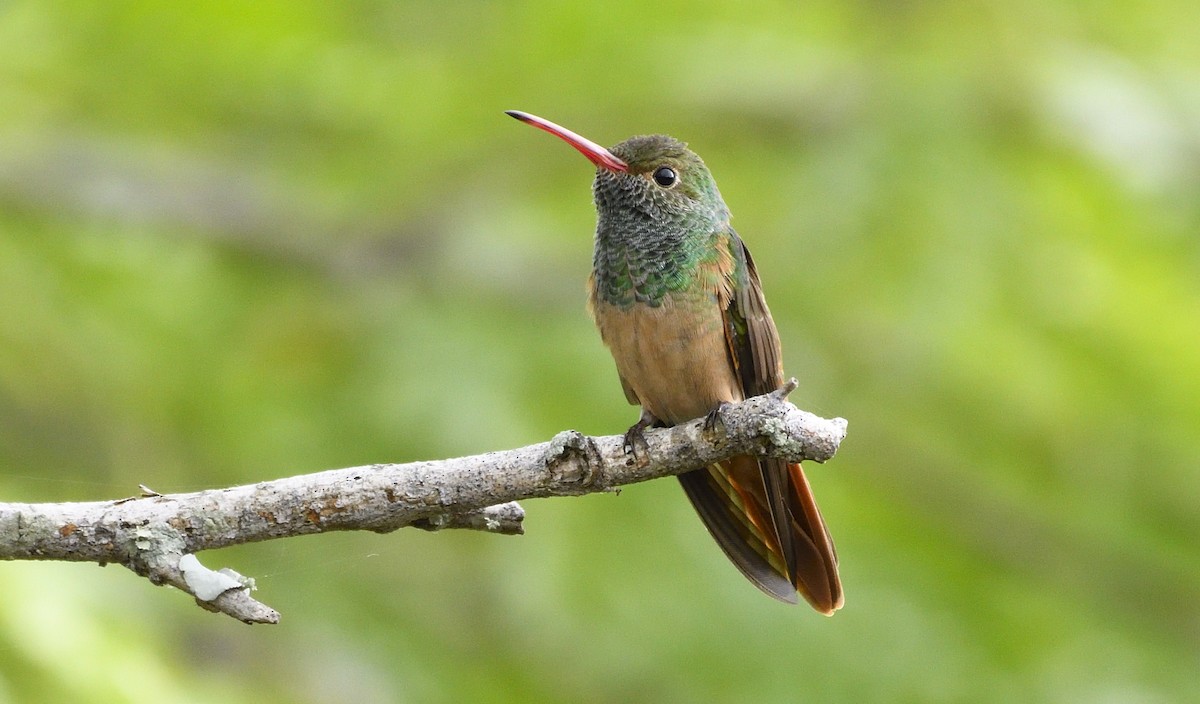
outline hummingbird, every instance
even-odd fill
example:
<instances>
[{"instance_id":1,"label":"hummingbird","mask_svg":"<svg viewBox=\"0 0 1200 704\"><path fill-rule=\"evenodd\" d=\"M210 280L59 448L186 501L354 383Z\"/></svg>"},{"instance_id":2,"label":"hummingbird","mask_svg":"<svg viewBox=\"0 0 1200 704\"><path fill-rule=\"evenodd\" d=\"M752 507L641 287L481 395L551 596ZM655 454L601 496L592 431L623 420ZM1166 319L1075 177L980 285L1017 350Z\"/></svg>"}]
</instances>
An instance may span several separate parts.
<instances>
[{"instance_id":1,"label":"hummingbird","mask_svg":"<svg viewBox=\"0 0 1200 704\"><path fill-rule=\"evenodd\" d=\"M778 389L784 384L780 341L750 252L730 224L731 215L707 166L685 143L666 135L634 136L608 149L548 120L516 110L506 114L563 139L596 165L593 192L597 216L592 271L588 285L588 309L614 359L626 400L641 407L640 419L625 433L626 451L634 450L647 427L668 427L702 417L712 426L724 405ZM835 549L801 465L776 459L739 456L677 475L686 495L722 551L750 582L776 600L798 604L797 593L822 614L831 615L844 604Z\"/></svg>"}]
</instances>

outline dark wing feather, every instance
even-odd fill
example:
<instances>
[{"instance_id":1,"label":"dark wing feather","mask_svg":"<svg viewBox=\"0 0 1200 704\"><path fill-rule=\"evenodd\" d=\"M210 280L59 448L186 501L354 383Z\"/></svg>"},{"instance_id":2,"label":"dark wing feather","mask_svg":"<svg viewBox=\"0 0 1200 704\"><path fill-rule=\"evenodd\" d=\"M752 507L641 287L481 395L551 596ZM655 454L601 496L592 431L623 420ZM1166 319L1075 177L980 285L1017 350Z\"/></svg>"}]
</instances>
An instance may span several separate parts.
<instances>
[{"instance_id":1,"label":"dark wing feather","mask_svg":"<svg viewBox=\"0 0 1200 704\"><path fill-rule=\"evenodd\" d=\"M833 545L800 465L773 459L762 459L758 463L765 494L762 498L769 512L775 540L767 542L777 545L782 554L786 577L817 610L830 614L842 605L842 592ZM736 233L731 233L734 246L744 263L734 287L735 293L725 314L731 360L736 368L745 397L768 393L783 385L783 374L780 344L777 331L764 298L760 281L751 255Z\"/></svg>"},{"instance_id":2,"label":"dark wing feather","mask_svg":"<svg viewBox=\"0 0 1200 704\"><path fill-rule=\"evenodd\" d=\"M768 393L777 389L783 385L783 373L780 342L777 330L766 304L755 265L748 249L734 233L734 245L739 248L745 263L745 280L737 282L730 309L726 311L727 318L740 319L740 325L735 326L745 330L744 334L735 337L736 353L739 360L738 368L743 390L747 397Z\"/></svg>"}]
</instances>

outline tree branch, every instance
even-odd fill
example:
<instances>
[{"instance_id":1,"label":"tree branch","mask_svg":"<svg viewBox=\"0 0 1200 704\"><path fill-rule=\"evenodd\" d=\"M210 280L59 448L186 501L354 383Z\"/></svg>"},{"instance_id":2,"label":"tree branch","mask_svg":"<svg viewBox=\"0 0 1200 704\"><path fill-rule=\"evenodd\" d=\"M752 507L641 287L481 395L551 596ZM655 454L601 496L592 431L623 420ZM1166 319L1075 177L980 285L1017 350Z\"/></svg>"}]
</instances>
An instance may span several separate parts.
<instances>
[{"instance_id":1,"label":"tree branch","mask_svg":"<svg viewBox=\"0 0 1200 704\"><path fill-rule=\"evenodd\" d=\"M793 378L783 389L722 408L713 424L700 419L670 428L647 430L644 443L627 451L622 436L592 437L565 430L547 442L516 449L454 459L339 469L217 490L161 495L143 488L143 495L117 501L31 504L0 503L0 559L56 560L122 564L156 584L169 584L196 597L198 604L249 623L276 623L280 614L249 596L254 582L230 570L211 571L194 558L196 552L239 544L335 530L367 530L384 533L407 525L424 529L464 528L504 534L522 534L524 513L516 499L588 494L687 471L739 454L770 455L796 461L824 462L833 456L846 432L845 419L826 420L798 409L785 399L796 386Z\"/></svg>"}]
</instances>

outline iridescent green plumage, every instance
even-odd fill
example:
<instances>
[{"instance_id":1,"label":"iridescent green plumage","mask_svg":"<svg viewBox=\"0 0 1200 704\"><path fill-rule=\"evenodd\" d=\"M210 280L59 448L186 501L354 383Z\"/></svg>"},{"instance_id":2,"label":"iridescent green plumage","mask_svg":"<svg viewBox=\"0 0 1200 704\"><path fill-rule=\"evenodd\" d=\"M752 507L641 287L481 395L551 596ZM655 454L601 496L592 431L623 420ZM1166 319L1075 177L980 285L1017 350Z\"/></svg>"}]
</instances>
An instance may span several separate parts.
<instances>
[{"instance_id":1,"label":"iridescent green plumage","mask_svg":"<svg viewBox=\"0 0 1200 704\"><path fill-rule=\"evenodd\" d=\"M728 227L729 212L702 161L681 142L665 136L643 136L630 139L613 148L612 153L628 165L630 172L616 173L600 168L593 188L599 217L593 266L598 293L605 302L624 307L636 302L658 307L667 294L688 291L695 283L695 276L717 260L722 231ZM671 168L680 178L672 188L649 188L646 176L630 177L632 173L648 173L663 167Z\"/></svg>"}]
</instances>

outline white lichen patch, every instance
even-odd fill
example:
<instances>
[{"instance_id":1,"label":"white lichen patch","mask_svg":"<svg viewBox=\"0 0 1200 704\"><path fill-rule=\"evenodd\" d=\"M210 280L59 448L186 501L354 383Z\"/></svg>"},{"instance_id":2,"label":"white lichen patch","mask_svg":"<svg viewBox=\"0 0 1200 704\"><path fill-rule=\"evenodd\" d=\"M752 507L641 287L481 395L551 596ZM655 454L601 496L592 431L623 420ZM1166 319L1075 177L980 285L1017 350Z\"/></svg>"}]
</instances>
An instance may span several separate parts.
<instances>
[{"instance_id":1,"label":"white lichen patch","mask_svg":"<svg viewBox=\"0 0 1200 704\"><path fill-rule=\"evenodd\" d=\"M145 526L140 526L135 531L135 539L134 543L138 550L148 550L153 546L154 530Z\"/></svg>"},{"instance_id":2,"label":"white lichen patch","mask_svg":"<svg viewBox=\"0 0 1200 704\"><path fill-rule=\"evenodd\" d=\"M230 570L213 571L203 566L195 556L190 553L181 557L179 561L179 568L188 587L196 598L202 601L212 601L228 590L244 588L245 586L237 573ZM236 578L229 573L238 576Z\"/></svg>"},{"instance_id":3,"label":"white lichen patch","mask_svg":"<svg viewBox=\"0 0 1200 704\"><path fill-rule=\"evenodd\" d=\"M780 418L769 418L763 422L761 427L763 435L767 438L771 445L782 450L790 450L794 448L795 442L792 435L788 431L788 426L784 419Z\"/></svg>"}]
</instances>

